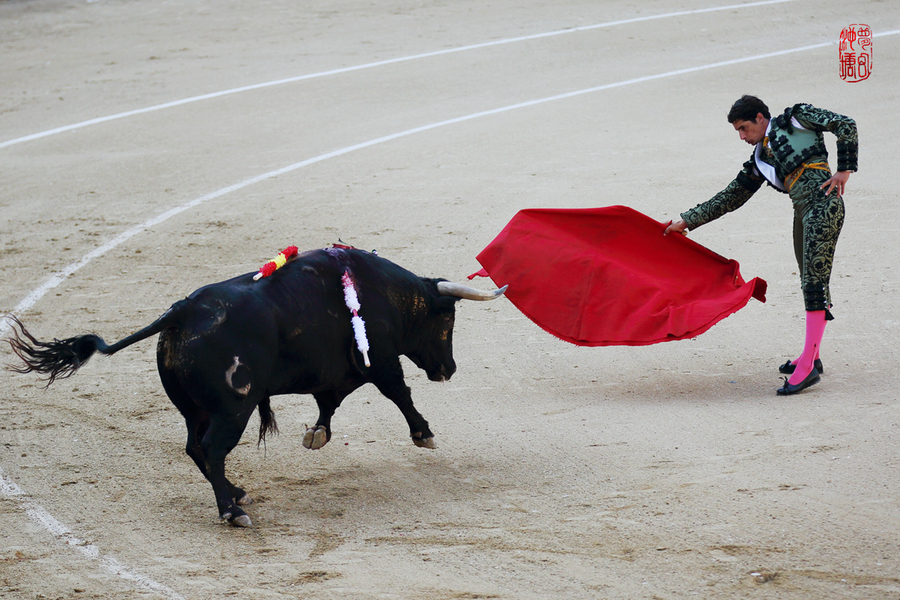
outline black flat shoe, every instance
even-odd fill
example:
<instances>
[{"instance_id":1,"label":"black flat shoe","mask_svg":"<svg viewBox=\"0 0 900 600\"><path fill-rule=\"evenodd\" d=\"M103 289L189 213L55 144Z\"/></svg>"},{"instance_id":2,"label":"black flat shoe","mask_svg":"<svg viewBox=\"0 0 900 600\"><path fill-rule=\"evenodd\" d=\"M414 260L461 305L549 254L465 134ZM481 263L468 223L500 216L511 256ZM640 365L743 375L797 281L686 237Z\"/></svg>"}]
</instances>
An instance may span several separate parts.
<instances>
[{"instance_id":1,"label":"black flat shoe","mask_svg":"<svg viewBox=\"0 0 900 600\"><path fill-rule=\"evenodd\" d=\"M820 381L820 373L814 368L804 380L794 386L788 382L788 378L784 378L784 385L776 390L777 395L790 395L795 394L805 389L814 385Z\"/></svg>"},{"instance_id":2,"label":"black flat shoe","mask_svg":"<svg viewBox=\"0 0 900 600\"><path fill-rule=\"evenodd\" d=\"M783 374L793 374L797 366L793 364L790 359L786 363L778 367L779 372ZM822 363L820 359L815 359L814 364L814 368L818 371L820 375L824 373L824 369Z\"/></svg>"}]
</instances>

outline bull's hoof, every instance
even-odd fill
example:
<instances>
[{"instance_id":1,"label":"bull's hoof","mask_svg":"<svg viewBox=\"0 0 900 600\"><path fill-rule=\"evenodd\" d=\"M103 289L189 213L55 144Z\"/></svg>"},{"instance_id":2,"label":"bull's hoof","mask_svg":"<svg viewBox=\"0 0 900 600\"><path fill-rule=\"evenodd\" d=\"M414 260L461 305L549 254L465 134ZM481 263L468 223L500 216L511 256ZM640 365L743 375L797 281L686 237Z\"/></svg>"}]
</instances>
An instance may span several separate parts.
<instances>
[{"instance_id":1,"label":"bull's hoof","mask_svg":"<svg viewBox=\"0 0 900 600\"><path fill-rule=\"evenodd\" d=\"M249 528L253 526L251 519L245 514L230 520L230 523L235 526Z\"/></svg>"},{"instance_id":2,"label":"bull's hoof","mask_svg":"<svg viewBox=\"0 0 900 600\"><path fill-rule=\"evenodd\" d=\"M321 449L328 441L327 429L323 426L319 426L315 428L308 428L303 438L303 447L310 449Z\"/></svg>"},{"instance_id":3,"label":"bull's hoof","mask_svg":"<svg viewBox=\"0 0 900 600\"><path fill-rule=\"evenodd\" d=\"M244 494L240 499L236 499L236 503L239 505L248 505L253 503L252 499L248 494Z\"/></svg>"},{"instance_id":4,"label":"bull's hoof","mask_svg":"<svg viewBox=\"0 0 900 600\"><path fill-rule=\"evenodd\" d=\"M437 445L433 437L426 438L422 439L423 438L412 437L413 443L418 447L432 449L436 449Z\"/></svg>"},{"instance_id":5,"label":"bull's hoof","mask_svg":"<svg viewBox=\"0 0 900 600\"><path fill-rule=\"evenodd\" d=\"M221 515L222 520L227 520L231 524L238 527L248 527L248 528L253 526L251 519L245 514L241 514L237 516L233 516L231 512L227 512Z\"/></svg>"}]
</instances>

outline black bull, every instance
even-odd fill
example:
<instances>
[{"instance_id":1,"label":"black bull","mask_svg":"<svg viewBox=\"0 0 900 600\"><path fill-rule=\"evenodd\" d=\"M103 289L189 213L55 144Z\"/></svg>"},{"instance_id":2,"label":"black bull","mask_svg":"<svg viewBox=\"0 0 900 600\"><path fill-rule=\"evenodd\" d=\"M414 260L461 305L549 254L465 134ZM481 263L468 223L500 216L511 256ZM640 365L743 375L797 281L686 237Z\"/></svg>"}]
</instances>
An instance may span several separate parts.
<instances>
[{"instance_id":1,"label":"black bull","mask_svg":"<svg viewBox=\"0 0 900 600\"><path fill-rule=\"evenodd\" d=\"M8 341L24 365L12 369L20 373L35 372L48 376L48 385L58 378L72 375L96 352L109 355L158 333L157 361L159 374L167 395L185 418L188 433L186 451L213 487L220 516L241 527L253 524L240 506L251 503L249 496L225 477L225 458L238 443L255 408L260 412L260 441L277 430L269 397L282 394L313 394L319 409L318 421L305 434L302 445L313 450L323 447L331 437L330 419L346 396L368 382L396 404L408 422L413 443L421 447L436 447L428 423L415 408L405 381L399 357L404 354L434 382L449 379L456 370L451 348L456 302L461 298L486 300L498 297L505 289L483 292L437 279L421 278L387 260L362 251L336 248L303 253L269 276L256 282L252 273L201 288L175 304L152 324L110 346L94 334L47 342L38 341L13 317L13 334ZM366 366L355 337L342 279L346 273L354 280L360 306L358 314L364 320L371 367Z\"/></svg>"}]
</instances>

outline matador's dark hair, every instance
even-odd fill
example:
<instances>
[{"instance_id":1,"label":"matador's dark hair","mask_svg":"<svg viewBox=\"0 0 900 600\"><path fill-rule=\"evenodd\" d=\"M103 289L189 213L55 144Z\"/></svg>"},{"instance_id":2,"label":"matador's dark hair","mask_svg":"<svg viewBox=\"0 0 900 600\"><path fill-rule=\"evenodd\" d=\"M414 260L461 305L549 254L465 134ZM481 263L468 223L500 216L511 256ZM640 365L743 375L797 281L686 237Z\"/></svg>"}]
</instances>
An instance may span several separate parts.
<instances>
[{"instance_id":1,"label":"matador's dark hair","mask_svg":"<svg viewBox=\"0 0 900 600\"><path fill-rule=\"evenodd\" d=\"M733 123L738 120L755 121L757 114L761 114L767 119L771 118L769 110L766 104L757 97L749 95L744 95L732 105L727 118L729 123Z\"/></svg>"}]
</instances>

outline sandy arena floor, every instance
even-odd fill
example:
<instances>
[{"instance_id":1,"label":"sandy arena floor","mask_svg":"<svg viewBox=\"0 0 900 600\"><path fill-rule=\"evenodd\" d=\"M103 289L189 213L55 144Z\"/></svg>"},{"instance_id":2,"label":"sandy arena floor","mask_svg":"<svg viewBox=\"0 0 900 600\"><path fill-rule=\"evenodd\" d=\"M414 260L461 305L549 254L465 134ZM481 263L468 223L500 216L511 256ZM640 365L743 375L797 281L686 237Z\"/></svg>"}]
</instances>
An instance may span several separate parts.
<instances>
[{"instance_id":1,"label":"sandy arena floor","mask_svg":"<svg viewBox=\"0 0 900 600\"><path fill-rule=\"evenodd\" d=\"M768 280L768 302L751 304L696 339L644 347L578 348L548 336L506 301L460 304L455 335L456 376L439 385L405 362L414 400L437 434L438 450L415 448L399 411L370 385L350 396L334 418L335 439L321 451L305 451L299 438L317 413L311 396L284 396L273 401L282 434L257 449L253 422L228 462L229 473L254 496L252 530L220 523L211 490L184 452L184 426L155 373L155 340L94 360L76 375L42 390L36 377L6 373L0 377L0 598L130 599L463 599L900 598L900 319L897 315L900 243L895 125L900 98L900 3L889 0L438 1L370 0L287 1L0 0L0 312L13 312L44 338L94 332L115 341L151 322L171 304L203 285L255 269L283 247L322 248L341 238L423 275L459 280L480 268L475 258L520 208L627 205L663 221L710 197L730 181L750 152L724 119L731 102L745 92L762 96L775 112L802 100L855 117L860 129L860 172L851 178L832 288L836 304L821 356L827 368L821 384L789 399L776 397L777 365L799 353L803 338L802 304L790 240L791 210L787 197L764 188L740 211L691 233L691 238L740 263L743 275ZM865 22L875 31L873 76L853 85L839 79L838 38L843 27Z\"/></svg>"}]
</instances>

